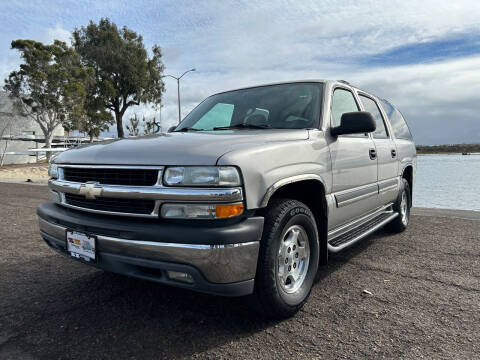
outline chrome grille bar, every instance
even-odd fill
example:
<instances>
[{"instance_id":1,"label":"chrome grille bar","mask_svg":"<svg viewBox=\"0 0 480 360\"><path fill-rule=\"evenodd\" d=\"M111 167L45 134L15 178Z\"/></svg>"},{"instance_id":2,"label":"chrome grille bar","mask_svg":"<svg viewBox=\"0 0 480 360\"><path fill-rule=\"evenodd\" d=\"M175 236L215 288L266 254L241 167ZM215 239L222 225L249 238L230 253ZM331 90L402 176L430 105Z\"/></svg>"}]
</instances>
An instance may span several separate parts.
<instances>
[{"instance_id":1,"label":"chrome grille bar","mask_svg":"<svg viewBox=\"0 0 480 360\"><path fill-rule=\"evenodd\" d=\"M145 199L169 201L182 202L202 202L206 201L219 202L237 202L243 200L243 195L241 187L231 188L194 188L168 187L156 185L154 186L133 186L111 185L101 185L102 190L100 196L104 197L134 199ZM54 180L50 179L48 184L52 190L62 193L68 193L78 195L82 195L81 191L82 183L71 182L63 180Z\"/></svg>"}]
</instances>

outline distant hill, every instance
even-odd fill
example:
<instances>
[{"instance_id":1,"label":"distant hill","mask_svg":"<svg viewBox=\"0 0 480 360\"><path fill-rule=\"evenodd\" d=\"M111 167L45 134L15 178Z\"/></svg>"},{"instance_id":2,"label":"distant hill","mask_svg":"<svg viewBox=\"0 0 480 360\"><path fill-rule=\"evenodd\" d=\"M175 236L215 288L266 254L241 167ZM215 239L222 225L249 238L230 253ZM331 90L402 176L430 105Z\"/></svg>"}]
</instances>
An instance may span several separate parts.
<instances>
[{"instance_id":1,"label":"distant hill","mask_svg":"<svg viewBox=\"0 0 480 360\"><path fill-rule=\"evenodd\" d=\"M480 153L480 144L453 144L449 145L433 145L435 146L416 145L417 153L422 154L427 154L450 153Z\"/></svg>"}]
</instances>

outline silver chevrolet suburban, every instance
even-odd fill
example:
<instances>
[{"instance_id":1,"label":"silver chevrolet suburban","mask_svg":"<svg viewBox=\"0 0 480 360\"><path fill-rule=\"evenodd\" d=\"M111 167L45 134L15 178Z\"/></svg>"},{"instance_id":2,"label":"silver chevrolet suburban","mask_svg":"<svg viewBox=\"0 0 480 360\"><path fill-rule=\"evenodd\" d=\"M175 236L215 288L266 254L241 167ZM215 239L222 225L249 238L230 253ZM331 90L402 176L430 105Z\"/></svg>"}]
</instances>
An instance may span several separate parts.
<instances>
[{"instance_id":1,"label":"silver chevrolet suburban","mask_svg":"<svg viewBox=\"0 0 480 360\"><path fill-rule=\"evenodd\" d=\"M203 101L175 128L164 134L103 142L66 151L55 158L51 164L49 185L53 202L41 204L38 208L41 235L48 245L61 253L85 263L105 270L175 286L226 296L249 296L249 302L269 317L281 318L293 315L307 300L319 267L327 263L329 253L336 253L383 227L395 232L403 231L408 227L416 162L416 152L410 131L401 113L389 102L352 86L344 81L294 81L239 89L216 94Z\"/></svg>"}]
</instances>

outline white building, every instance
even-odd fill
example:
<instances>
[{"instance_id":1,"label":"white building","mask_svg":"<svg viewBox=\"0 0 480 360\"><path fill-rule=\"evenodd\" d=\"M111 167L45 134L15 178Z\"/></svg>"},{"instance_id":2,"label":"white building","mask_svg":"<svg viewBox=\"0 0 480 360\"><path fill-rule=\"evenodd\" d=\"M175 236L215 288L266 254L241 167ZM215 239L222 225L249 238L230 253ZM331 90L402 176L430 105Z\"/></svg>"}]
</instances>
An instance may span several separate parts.
<instances>
[{"instance_id":1,"label":"white building","mask_svg":"<svg viewBox=\"0 0 480 360\"><path fill-rule=\"evenodd\" d=\"M4 153L3 164L18 164L23 163L36 162L37 158L34 154L30 155L26 155L29 149L38 147L40 148L45 145L41 142L14 140L15 138L32 139L44 139L43 133L36 122L18 113L15 108L12 99L9 98L7 92L0 92L0 162ZM64 136L64 130L60 125L54 132L54 136ZM14 139L10 139L12 136Z\"/></svg>"}]
</instances>

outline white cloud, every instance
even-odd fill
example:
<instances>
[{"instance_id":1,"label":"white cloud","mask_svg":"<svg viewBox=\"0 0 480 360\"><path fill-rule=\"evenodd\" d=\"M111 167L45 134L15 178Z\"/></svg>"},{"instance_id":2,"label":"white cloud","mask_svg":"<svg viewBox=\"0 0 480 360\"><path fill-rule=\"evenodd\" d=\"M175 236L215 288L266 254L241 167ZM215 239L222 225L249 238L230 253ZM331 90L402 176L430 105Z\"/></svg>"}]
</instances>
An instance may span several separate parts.
<instances>
[{"instance_id":1,"label":"white cloud","mask_svg":"<svg viewBox=\"0 0 480 360\"><path fill-rule=\"evenodd\" d=\"M375 54L402 45L427 41L455 33L480 30L480 1L463 1L455 2L440 0L414 1L410 0L380 1L339 1L304 1L234 2L197 2L195 6L175 8L175 20L181 21L179 34L175 34L176 43L192 49L186 61L201 61L204 70L233 69L252 70L277 67L282 70L301 67L310 68L317 64L319 58L343 57L366 54Z\"/></svg>"},{"instance_id":2,"label":"white cloud","mask_svg":"<svg viewBox=\"0 0 480 360\"><path fill-rule=\"evenodd\" d=\"M66 42L68 45L70 42L71 32L65 29L59 23L54 27L46 28L45 30L28 38L48 44L53 43L54 40L60 40ZM11 50L9 49L6 56L2 59L0 59L0 80L5 79L9 75L11 71L18 69L21 62L20 56L17 51ZM3 80L2 85L3 87Z\"/></svg>"},{"instance_id":3,"label":"white cloud","mask_svg":"<svg viewBox=\"0 0 480 360\"><path fill-rule=\"evenodd\" d=\"M480 1L476 0L388 0L312 0L226 1L204 0L160 3L150 7L140 3L103 2L91 4L82 16L66 17L42 16L43 23L57 24L21 37L50 42L56 38L68 42L71 34L66 30L86 24L88 18L110 15L118 25L126 25L144 35L147 48L155 42L163 47L166 73L179 74L192 67L197 67L197 72L186 75L181 81L182 111L184 115L208 95L223 90L262 83L289 80L322 78L345 79L372 90L380 96L389 98L405 112L421 142L468 141L478 141L480 105L474 96L479 93L479 58L474 56L467 58L420 65L372 68L358 65L354 58L379 54L397 47L444 39L449 37L480 33ZM177 122L177 105L176 82L166 77L166 90L162 119L165 127ZM125 116L125 122L133 112L152 116L154 112L147 107L134 107ZM15 59L0 60L0 74L10 71ZM432 124L440 124L435 131L431 131ZM458 125L452 126L452 117Z\"/></svg>"},{"instance_id":4,"label":"white cloud","mask_svg":"<svg viewBox=\"0 0 480 360\"><path fill-rule=\"evenodd\" d=\"M187 75L181 82L182 111L184 115L206 96L222 90L274 81L323 78L344 79L373 90L380 96L388 98L406 113L420 142L467 141L480 141L478 137L479 128L475 123L480 107L475 97L480 89L480 61L478 57L456 60L448 60L430 64L375 68L356 65L352 57L378 54L400 46L431 41L466 33L480 33L480 2L468 0L455 2L440 0L414 1L410 0L378 1L302 1L236 2L197 2L192 6L170 9L172 18L178 22L173 41L168 45L184 49L179 57L166 59L167 73L179 73L194 65L199 72ZM172 125L176 120L176 82L166 79L167 92L164 98L164 116ZM452 126L452 118L463 125ZM438 126L432 137L432 125ZM470 134L465 127L475 129Z\"/></svg>"},{"instance_id":5,"label":"white cloud","mask_svg":"<svg viewBox=\"0 0 480 360\"><path fill-rule=\"evenodd\" d=\"M273 70L262 70L254 72L233 71L226 73L198 73L190 74L181 81L182 109L182 115L185 115L204 98L219 91L276 81L323 78L336 79L344 78L354 84L392 102L405 114L417 140L421 143L460 142L480 142L480 127L478 95L480 91L480 56L427 64L400 66L386 68L354 69L341 65L329 67L328 71L302 70L293 70L286 73ZM167 81L168 91L164 98L165 107L162 111L163 124L167 127L177 123L177 107L176 81Z\"/></svg>"},{"instance_id":6,"label":"white cloud","mask_svg":"<svg viewBox=\"0 0 480 360\"><path fill-rule=\"evenodd\" d=\"M41 41L48 44L53 43L54 40L59 40L67 43L68 44L70 43L71 35L72 37L71 32L63 28L61 24L56 24L56 26L52 28L47 28L42 36L40 41Z\"/></svg>"}]
</instances>

